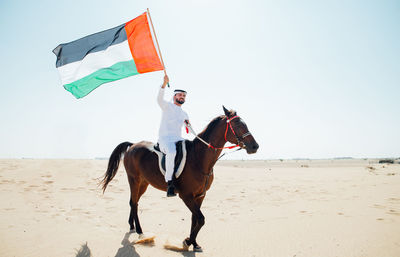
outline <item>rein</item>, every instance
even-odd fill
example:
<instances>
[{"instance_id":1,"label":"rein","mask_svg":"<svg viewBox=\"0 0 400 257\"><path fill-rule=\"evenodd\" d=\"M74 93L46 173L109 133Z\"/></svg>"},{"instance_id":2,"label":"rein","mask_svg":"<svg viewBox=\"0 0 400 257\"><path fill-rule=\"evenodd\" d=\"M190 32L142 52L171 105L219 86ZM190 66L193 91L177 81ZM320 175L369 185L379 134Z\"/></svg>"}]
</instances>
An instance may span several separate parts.
<instances>
[{"instance_id":1,"label":"rein","mask_svg":"<svg viewBox=\"0 0 400 257\"><path fill-rule=\"evenodd\" d=\"M197 135L191 126L188 122L185 122L188 129L187 132L190 131L193 135L210 148L214 149L215 150L232 149L237 147L241 147L239 150L246 147L245 146L245 145L239 138L236 134L232 126L231 121L236 118L239 118L239 116L235 116L227 120L226 123L227 123L225 132L224 137L226 143L228 141L226 137L227 136L228 128L228 126L231 130L237 141L237 144L235 145L224 147L215 147L209 143L207 142ZM251 134L249 131L241 136L242 138L243 139ZM244 147L239 146L241 142Z\"/></svg>"}]
</instances>

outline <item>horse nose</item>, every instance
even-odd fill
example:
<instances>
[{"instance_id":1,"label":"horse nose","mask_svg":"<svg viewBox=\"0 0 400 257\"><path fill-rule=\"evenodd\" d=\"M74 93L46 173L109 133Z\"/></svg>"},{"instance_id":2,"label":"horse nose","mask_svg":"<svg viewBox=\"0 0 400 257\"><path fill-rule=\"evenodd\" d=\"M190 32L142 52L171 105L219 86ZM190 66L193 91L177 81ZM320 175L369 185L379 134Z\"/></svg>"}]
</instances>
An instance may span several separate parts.
<instances>
[{"instance_id":1,"label":"horse nose","mask_svg":"<svg viewBox=\"0 0 400 257\"><path fill-rule=\"evenodd\" d=\"M255 153L259 147L259 146L256 142L254 145L253 143L252 149Z\"/></svg>"}]
</instances>

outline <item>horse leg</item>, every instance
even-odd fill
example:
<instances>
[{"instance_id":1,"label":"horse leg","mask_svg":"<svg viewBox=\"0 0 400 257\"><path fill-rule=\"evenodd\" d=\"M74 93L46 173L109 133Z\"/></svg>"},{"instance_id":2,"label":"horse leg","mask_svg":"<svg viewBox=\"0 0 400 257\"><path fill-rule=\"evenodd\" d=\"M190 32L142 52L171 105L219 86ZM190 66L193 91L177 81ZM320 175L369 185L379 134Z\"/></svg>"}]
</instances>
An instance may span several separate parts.
<instances>
[{"instance_id":1,"label":"horse leg","mask_svg":"<svg viewBox=\"0 0 400 257\"><path fill-rule=\"evenodd\" d=\"M135 222L138 234L143 234L141 226L139 220L137 212L138 206L138 202L136 204ZM148 185L148 183L142 181L142 182L139 188L139 192L137 202L138 200L139 202L140 197L144 194L147 189Z\"/></svg>"},{"instance_id":2,"label":"horse leg","mask_svg":"<svg viewBox=\"0 0 400 257\"><path fill-rule=\"evenodd\" d=\"M130 232L135 232L134 220L134 216L135 208L137 212L137 203L135 207L134 205L131 199L130 198L129 203L131 208L130 209L130 213L128 222L130 226Z\"/></svg>"},{"instance_id":3,"label":"horse leg","mask_svg":"<svg viewBox=\"0 0 400 257\"><path fill-rule=\"evenodd\" d=\"M193 214L192 213L191 222L191 226L190 233L191 235L194 229L197 225L197 219L195 215ZM184 243L188 248L192 243L191 244L190 239L188 236L187 238L185 238Z\"/></svg>"},{"instance_id":4,"label":"horse leg","mask_svg":"<svg viewBox=\"0 0 400 257\"><path fill-rule=\"evenodd\" d=\"M135 230L134 220L136 219L137 215L137 207L139 190L139 186L137 182L130 176L128 174L128 180L130 187L130 193L131 191L130 199L129 203L131 208L130 209L130 213L128 222L129 222L131 232L134 232Z\"/></svg>"},{"instance_id":5,"label":"horse leg","mask_svg":"<svg viewBox=\"0 0 400 257\"><path fill-rule=\"evenodd\" d=\"M195 215L193 213L192 215L192 220L190 233L192 233L192 232L194 228L197 224L197 220ZM205 196L198 198L195 200L196 203L199 207L200 209L202 204L204 197Z\"/></svg>"},{"instance_id":6,"label":"horse leg","mask_svg":"<svg viewBox=\"0 0 400 257\"><path fill-rule=\"evenodd\" d=\"M195 215L193 214L192 213L191 226L190 233L192 233L194 228L197 224L197 220Z\"/></svg>"},{"instance_id":7,"label":"horse leg","mask_svg":"<svg viewBox=\"0 0 400 257\"><path fill-rule=\"evenodd\" d=\"M129 219L130 231L134 231L136 224L136 231L139 235L143 233L139 220L137 210L138 212L138 202L140 198L146 190L149 184L143 181L141 184L139 181L133 179L132 177L128 176L128 179L130 186L131 191L130 206L131 207Z\"/></svg>"},{"instance_id":8,"label":"horse leg","mask_svg":"<svg viewBox=\"0 0 400 257\"><path fill-rule=\"evenodd\" d=\"M197 219L195 215L193 214L192 213L191 224L190 234L192 234L194 229L197 225ZM188 237L184 240L184 244L188 247L192 244L190 238ZM195 242L193 244L198 246L198 245L195 240Z\"/></svg>"},{"instance_id":9,"label":"horse leg","mask_svg":"<svg viewBox=\"0 0 400 257\"><path fill-rule=\"evenodd\" d=\"M191 226L190 237L185 239L185 242L187 246L189 246L193 244L194 250L195 251L202 251L200 246L197 244L196 239L199 232L201 228L205 223L205 218L200 209L202 202L204 198L203 197L196 199L196 200L191 197L189 198L184 198L183 200L186 205L192 213L192 222Z\"/></svg>"}]
</instances>

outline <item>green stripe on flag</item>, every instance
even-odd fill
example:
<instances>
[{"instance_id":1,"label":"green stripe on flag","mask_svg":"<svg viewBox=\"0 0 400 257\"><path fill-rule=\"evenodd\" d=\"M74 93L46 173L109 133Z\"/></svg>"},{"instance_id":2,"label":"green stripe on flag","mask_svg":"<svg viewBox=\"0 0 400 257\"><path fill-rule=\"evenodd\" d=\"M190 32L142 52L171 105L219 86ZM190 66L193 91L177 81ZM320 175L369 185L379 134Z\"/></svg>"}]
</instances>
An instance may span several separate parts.
<instances>
[{"instance_id":1,"label":"green stripe on flag","mask_svg":"<svg viewBox=\"0 0 400 257\"><path fill-rule=\"evenodd\" d=\"M102 84L110 82L131 76L139 74L137 70L133 59L129 61L126 61L117 63L109 67L98 70L87 76L72 83L64 85L65 89L70 92L77 98L81 98L85 96Z\"/></svg>"}]
</instances>

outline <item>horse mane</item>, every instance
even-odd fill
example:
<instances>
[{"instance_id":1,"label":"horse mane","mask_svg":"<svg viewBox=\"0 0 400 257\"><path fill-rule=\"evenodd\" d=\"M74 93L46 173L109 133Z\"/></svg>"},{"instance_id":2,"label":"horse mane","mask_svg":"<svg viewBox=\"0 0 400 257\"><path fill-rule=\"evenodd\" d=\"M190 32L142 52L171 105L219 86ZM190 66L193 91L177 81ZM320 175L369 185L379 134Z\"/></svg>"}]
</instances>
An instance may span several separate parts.
<instances>
[{"instance_id":1,"label":"horse mane","mask_svg":"<svg viewBox=\"0 0 400 257\"><path fill-rule=\"evenodd\" d=\"M212 131L214 130L217 125L225 116L226 115L222 115L215 118L207 125L203 131L198 134L198 136L205 140L208 140Z\"/></svg>"},{"instance_id":2,"label":"horse mane","mask_svg":"<svg viewBox=\"0 0 400 257\"><path fill-rule=\"evenodd\" d=\"M207 125L203 131L198 134L198 136L207 141L209 138L211 133L215 128L220 121L224 118L226 118L226 115L222 115L215 118ZM228 117L236 116L236 111L230 109Z\"/></svg>"}]
</instances>

